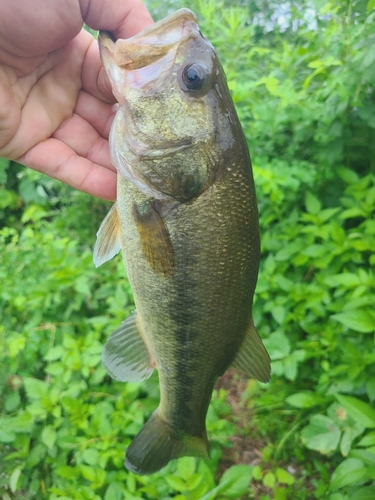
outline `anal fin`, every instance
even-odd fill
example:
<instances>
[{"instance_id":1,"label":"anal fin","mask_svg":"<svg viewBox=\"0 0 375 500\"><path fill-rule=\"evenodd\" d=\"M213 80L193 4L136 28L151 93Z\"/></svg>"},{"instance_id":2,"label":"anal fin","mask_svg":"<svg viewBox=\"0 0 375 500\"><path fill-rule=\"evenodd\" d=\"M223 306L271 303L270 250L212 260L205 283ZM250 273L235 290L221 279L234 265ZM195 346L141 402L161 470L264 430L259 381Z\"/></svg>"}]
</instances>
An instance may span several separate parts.
<instances>
[{"instance_id":1,"label":"anal fin","mask_svg":"<svg viewBox=\"0 0 375 500\"><path fill-rule=\"evenodd\" d=\"M117 205L115 202L102 222L97 233L97 238L94 250L94 254L93 258L95 266L98 267L114 257L121 249L120 242L120 225L117 212Z\"/></svg>"},{"instance_id":2,"label":"anal fin","mask_svg":"<svg viewBox=\"0 0 375 500\"><path fill-rule=\"evenodd\" d=\"M251 319L242 344L232 364L233 367L248 376L256 379L262 382L269 382L271 370L270 363L270 358L254 325L252 319Z\"/></svg>"},{"instance_id":3,"label":"anal fin","mask_svg":"<svg viewBox=\"0 0 375 500\"><path fill-rule=\"evenodd\" d=\"M144 380L150 377L154 369L155 365L152 360L146 345L141 335L136 313L134 315L126 319L109 337L104 347L102 355L102 363L109 375L116 380L126 382L132 382Z\"/></svg>"}]
</instances>

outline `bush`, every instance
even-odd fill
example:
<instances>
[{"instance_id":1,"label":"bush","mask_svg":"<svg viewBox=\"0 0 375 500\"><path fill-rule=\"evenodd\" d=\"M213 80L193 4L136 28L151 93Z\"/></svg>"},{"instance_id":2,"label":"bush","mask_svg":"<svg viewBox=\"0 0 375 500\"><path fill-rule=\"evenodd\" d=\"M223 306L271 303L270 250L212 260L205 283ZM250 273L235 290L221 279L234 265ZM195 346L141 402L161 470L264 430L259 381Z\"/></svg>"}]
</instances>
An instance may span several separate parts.
<instances>
[{"instance_id":1,"label":"bush","mask_svg":"<svg viewBox=\"0 0 375 500\"><path fill-rule=\"evenodd\" d=\"M120 384L107 377L100 363L101 348L108 335L134 308L132 294L120 258L96 270L91 262L96 230L109 206L5 160L0 160L0 317L0 494L5 498L96 499L177 499L252 498L255 490L258 498L356 500L375 497L375 365L374 344L375 322L375 163L374 136L375 99L374 4L372 0L321 4L293 3L280 25L279 3L257 1L217 2L191 2L201 20L202 30L217 48L252 152L260 212L262 240L262 260L253 314L272 358L273 379L265 389L250 381L242 400L244 415L240 423L227 403L225 390L215 391L208 416L212 461L182 458L151 477L136 477L123 468L124 450L158 402L157 376L142 384ZM219 462L232 434L254 435L264 441L261 463L255 466L235 464L219 478ZM178 8L179 2L168 2L163 9ZM165 13L159 3L158 18Z\"/></svg>"}]
</instances>

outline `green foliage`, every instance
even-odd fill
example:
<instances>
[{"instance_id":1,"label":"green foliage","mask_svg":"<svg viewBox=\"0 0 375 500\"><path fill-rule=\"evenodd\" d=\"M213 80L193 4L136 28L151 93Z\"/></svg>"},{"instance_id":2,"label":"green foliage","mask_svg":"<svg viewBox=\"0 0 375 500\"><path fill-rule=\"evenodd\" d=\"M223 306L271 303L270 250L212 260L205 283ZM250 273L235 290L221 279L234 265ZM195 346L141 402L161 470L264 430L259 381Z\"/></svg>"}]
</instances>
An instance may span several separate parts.
<instances>
[{"instance_id":1,"label":"green foliage","mask_svg":"<svg viewBox=\"0 0 375 500\"><path fill-rule=\"evenodd\" d=\"M218 50L252 153L259 205L262 239L262 259L253 316L272 358L273 379L265 389L250 381L243 397L243 406L254 418L238 420L226 402L226 391L215 391L206 422L211 440L211 461L183 457L151 477L136 477L123 468L124 450L158 404L157 376L142 384L120 384L108 378L101 365L101 350L106 338L134 308L133 297L120 258L96 270L91 262L95 233L109 206L1 158L0 162L0 497L23 499L94 499L115 500L152 499L201 500L234 498L360 500L375 498L375 272L375 145L374 140L375 118L375 6L373 1L325 2L284 4L259 0L230 2L193 0L189 6L198 13L203 31ZM218 475L223 448L231 446L229 436L236 434L247 436L255 434L263 444L261 462L255 466L236 464ZM158 18L183 4L172 0L153 7Z\"/></svg>"},{"instance_id":2,"label":"green foliage","mask_svg":"<svg viewBox=\"0 0 375 500\"><path fill-rule=\"evenodd\" d=\"M188 494L190 499L198 499L207 494L213 499L224 492L228 492L228 498L234 498L248 487L251 469L241 470L241 481L236 468L230 468L215 490L214 470L221 453L220 447L229 443L227 436L235 432L234 425L222 418L228 414L224 391L215 396L208 423L209 433L218 444L212 448L213 462L208 464L187 457L170 466L159 478L137 478L123 469L124 449L158 404L158 387L156 375L147 385L147 393L143 384L120 384L112 381L101 366L101 351L106 337L134 307L131 292L120 259L98 270L93 267L91 247L85 241L79 244L61 230L65 209L50 221L38 216L35 220L29 218L21 231L6 227L0 231L0 245L5 250L2 254L0 305L2 321L0 332L1 385L0 454L2 473L0 491L16 492L20 498L52 498L92 499L170 498L171 493ZM38 213L36 205L29 205L24 213ZM78 198L85 198L88 208L89 198L77 193ZM249 479L244 487L244 476Z\"/></svg>"}]
</instances>

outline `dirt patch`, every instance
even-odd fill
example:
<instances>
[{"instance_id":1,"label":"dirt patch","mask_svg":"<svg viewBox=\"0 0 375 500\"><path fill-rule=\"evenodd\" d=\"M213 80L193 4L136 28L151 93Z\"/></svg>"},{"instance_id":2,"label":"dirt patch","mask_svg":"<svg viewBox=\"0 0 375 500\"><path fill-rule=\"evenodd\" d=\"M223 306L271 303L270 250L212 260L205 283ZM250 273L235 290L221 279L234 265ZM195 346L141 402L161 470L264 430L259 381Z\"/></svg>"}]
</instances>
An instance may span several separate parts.
<instances>
[{"instance_id":1,"label":"dirt patch","mask_svg":"<svg viewBox=\"0 0 375 500\"><path fill-rule=\"evenodd\" d=\"M238 431L237 434L229 438L233 445L232 447L223 449L223 455L219 463L218 472L219 478L229 466L241 464L258 465L262 462L262 456L261 449L266 446L265 440L260 437L258 432L254 432L254 435L249 435L249 427L251 430L251 422L249 422L249 410L241 404L242 399L242 395L246 388L248 379L240 375L234 370L228 370L225 374L218 379L214 389L218 390L222 388L226 390L226 401L231 407L233 412L231 418L236 423ZM252 496L246 495L237 500L259 499L261 495L272 495L272 491L261 483L252 481L251 486ZM246 426L246 433L243 431Z\"/></svg>"}]
</instances>

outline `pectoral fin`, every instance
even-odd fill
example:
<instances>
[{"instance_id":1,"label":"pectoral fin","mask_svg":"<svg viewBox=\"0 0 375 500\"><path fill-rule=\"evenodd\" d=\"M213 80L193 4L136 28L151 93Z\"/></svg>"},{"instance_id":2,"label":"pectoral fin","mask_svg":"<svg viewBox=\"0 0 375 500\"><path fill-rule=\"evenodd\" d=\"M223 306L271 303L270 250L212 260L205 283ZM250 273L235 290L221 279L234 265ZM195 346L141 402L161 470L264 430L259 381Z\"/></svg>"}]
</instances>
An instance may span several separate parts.
<instances>
[{"instance_id":1,"label":"pectoral fin","mask_svg":"<svg viewBox=\"0 0 375 500\"><path fill-rule=\"evenodd\" d=\"M144 256L154 271L167 276L174 270L174 256L173 249L168 230L163 220L153 203L148 202L140 206L134 205L133 209L133 213L140 237L142 252Z\"/></svg>"},{"instance_id":2,"label":"pectoral fin","mask_svg":"<svg viewBox=\"0 0 375 500\"><path fill-rule=\"evenodd\" d=\"M95 266L98 267L114 257L121 249L120 240L120 225L117 212L117 205L115 202L104 219L97 233L97 238L94 250L94 256L93 258Z\"/></svg>"},{"instance_id":3,"label":"pectoral fin","mask_svg":"<svg viewBox=\"0 0 375 500\"><path fill-rule=\"evenodd\" d=\"M104 347L102 355L102 363L109 375L116 380L124 382L133 382L143 380L150 377L155 367L142 336L136 313L134 315L126 319L109 337Z\"/></svg>"},{"instance_id":4,"label":"pectoral fin","mask_svg":"<svg viewBox=\"0 0 375 500\"><path fill-rule=\"evenodd\" d=\"M256 379L262 382L268 382L270 379L270 374L271 370L270 365L270 358L254 325L252 320L251 320L241 347L237 355L232 364L233 367L248 376Z\"/></svg>"}]
</instances>

